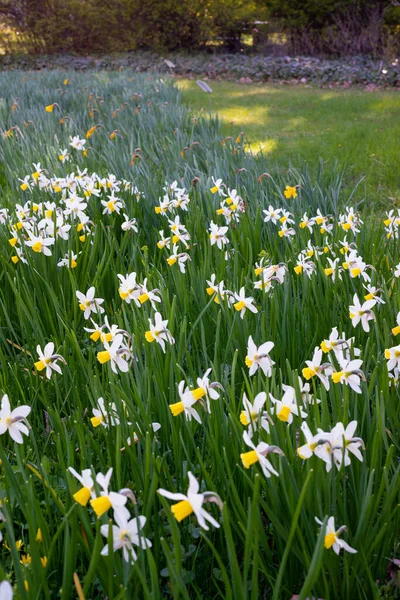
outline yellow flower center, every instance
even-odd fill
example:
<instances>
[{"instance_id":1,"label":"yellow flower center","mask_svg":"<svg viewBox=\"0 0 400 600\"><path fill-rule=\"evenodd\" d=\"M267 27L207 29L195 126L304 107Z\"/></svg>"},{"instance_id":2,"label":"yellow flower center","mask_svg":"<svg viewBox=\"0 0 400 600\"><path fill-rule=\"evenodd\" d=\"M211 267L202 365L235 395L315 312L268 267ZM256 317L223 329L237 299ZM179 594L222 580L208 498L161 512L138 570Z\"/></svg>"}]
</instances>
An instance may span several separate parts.
<instances>
[{"instance_id":1,"label":"yellow flower center","mask_svg":"<svg viewBox=\"0 0 400 600\"><path fill-rule=\"evenodd\" d=\"M112 505L111 502L107 496L101 496L99 497L94 499L90 501L90 503L93 509L98 517L102 516L105 512L107 512Z\"/></svg>"},{"instance_id":2,"label":"yellow flower center","mask_svg":"<svg viewBox=\"0 0 400 600\"><path fill-rule=\"evenodd\" d=\"M334 383L338 383L340 382L342 377L345 375L344 371L340 371L332 374L332 380Z\"/></svg>"},{"instance_id":3,"label":"yellow flower center","mask_svg":"<svg viewBox=\"0 0 400 600\"><path fill-rule=\"evenodd\" d=\"M205 396L206 392L207 391L203 388L200 387L195 389L191 392L193 397L196 401Z\"/></svg>"},{"instance_id":4,"label":"yellow flower center","mask_svg":"<svg viewBox=\"0 0 400 600\"><path fill-rule=\"evenodd\" d=\"M138 297L139 302L142 304L148 300L149 298L148 294L146 293L142 294Z\"/></svg>"},{"instance_id":5,"label":"yellow flower center","mask_svg":"<svg viewBox=\"0 0 400 600\"><path fill-rule=\"evenodd\" d=\"M392 334L396 336L400 333L400 326L397 326L392 329Z\"/></svg>"},{"instance_id":6,"label":"yellow flower center","mask_svg":"<svg viewBox=\"0 0 400 600\"><path fill-rule=\"evenodd\" d=\"M100 351L102 352L98 352L97 357L98 361L102 364L106 363L107 362L111 359L111 355L110 355L109 351Z\"/></svg>"},{"instance_id":7,"label":"yellow flower center","mask_svg":"<svg viewBox=\"0 0 400 600\"><path fill-rule=\"evenodd\" d=\"M42 251L41 250L43 245L40 241L38 241L33 244L32 249L33 251L38 253Z\"/></svg>"},{"instance_id":8,"label":"yellow flower center","mask_svg":"<svg viewBox=\"0 0 400 600\"><path fill-rule=\"evenodd\" d=\"M150 330L145 332L145 338L148 342L152 343L151 342L155 341L156 338L155 338Z\"/></svg>"},{"instance_id":9,"label":"yellow flower center","mask_svg":"<svg viewBox=\"0 0 400 600\"><path fill-rule=\"evenodd\" d=\"M90 492L89 488L85 487L82 487L81 489L76 492L73 496L73 499L82 506L86 506L86 505L89 500L90 496Z\"/></svg>"},{"instance_id":10,"label":"yellow flower center","mask_svg":"<svg viewBox=\"0 0 400 600\"><path fill-rule=\"evenodd\" d=\"M305 379L308 380L312 378L312 377L316 375L316 371L315 370L308 367L304 368L303 367L302 373Z\"/></svg>"},{"instance_id":11,"label":"yellow flower center","mask_svg":"<svg viewBox=\"0 0 400 600\"><path fill-rule=\"evenodd\" d=\"M104 423L104 417L100 416L102 417L92 417L91 420L92 426L96 428L97 427Z\"/></svg>"},{"instance_id":12,"label":"yellow flower center","mask_svg":"<svg viewBox=\"0 0 400 600\"><path fill-rule=\"evenodd\" d=\"M240 301L234 304L235 311L240 311L245 307L245 303L244 301Z\"/></svg>"},{"instance_id":13,"label":"yellow flower center","mask_svg":"<svg viewBox=\"0 0 400 600\"><path fill-rule=\"evenodd\" d=\"M184 407L183 402L179 402L172 404L170 404L169 407L173 416L177 416L183 412L184 411Z\"/></svg>"},{"instance_id":14,"label":"yellow flower center","mask_svg":"<svg viewBox=\"0 0 400 600\"><path fill-rule=\"evenodd\" d=\"M301 274L303 270L303 265L296 265L298 266L294 267L294 270L296 274Z\"/></svg>"},{"instance_id":15,"label":"yellow flower center","mask_svg":"<svg viewBox=\"0 0 400 600\"><path fill-rule=\"evenodd\" d=\"M246 366L250 368L252 365L254 361L253 360L248 357L250 356L246 356L245 361Z\"/></svg>"},{"instance_id":16,"label":"yellow flower center","mask_svg":"<svg viewBox=\"0 0 400 600\"><path fill-rule=\"evenodd\" d=\"M240 457L242 461L243 467L248 468L253 464L259 461L259 459L256 451L254 450L248 452L240 454Z\"/></svg>"},{"instance_id":17,"label":"yellow flower center","mask_svg":"<svg viewBox=\"0 0 400 600\"><path fill-rule=\"evenodd\" d=\"M331 532L332 533L327 534L324 539L324 547L328 549L332 547L336 540L336 538L335 534Z\"/></svg>"},{"instance_id":18,"label":"yellow flower center","mask_svg":"<svg viewBox=\"0 0 400 600\"><path fill-rule=\"evenodd\" d=\"M284 422L287 422L289 418L290 412L290 407L286 405L285 404L277 414L278 419Z\"/></svg>"},{"instance_id":19,"label":"yellow flower center","mask_svg":"<svg viewBox=\"0 0 400 600\"><path fill-rule=\"evenodd\" d=\"M187 500L183 500L171 506L171 510L175 518L178 522L180 522L191 514L193 513L193 509L189 501Z\"/></svg>"},{"instance_id":20,"label":"yellow flower center","mask_svg":"<svg viewBox=\"0 0 400 600\"><path fill-rule=\"evenodd\" d=\"M35 368L39 371L42 371L46 366L44 361L41 360L34 363Z\"/></svg>"}]
</instances>

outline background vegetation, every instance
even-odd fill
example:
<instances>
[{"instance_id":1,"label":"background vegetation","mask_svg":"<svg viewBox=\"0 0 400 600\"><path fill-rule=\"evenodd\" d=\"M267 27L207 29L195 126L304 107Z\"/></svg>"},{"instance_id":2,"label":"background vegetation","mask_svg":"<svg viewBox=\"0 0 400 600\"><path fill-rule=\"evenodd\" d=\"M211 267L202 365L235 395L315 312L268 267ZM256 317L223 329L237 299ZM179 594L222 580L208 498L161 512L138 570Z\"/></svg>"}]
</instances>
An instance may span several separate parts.
<instances>
[{"instance_id":1,"label":"background vegetation","mask_svg":"<svg viewBox=\"0 0 400 600\"><path fill-rule=\"evenodd\" d=\"M0 0L0 19L3 25L3 44L8 52L18 49L36 53L73 51L78 53L109 52L147 48L162 50L190 49L219 44L231 50L241 50L244 34L252 38L256 46L287 53L370 54L376 55L395 54L399 45L400 8L397 1L370 0L216 0L116 0L111 3L104 0Z\"/></svg>"}]
</instances>

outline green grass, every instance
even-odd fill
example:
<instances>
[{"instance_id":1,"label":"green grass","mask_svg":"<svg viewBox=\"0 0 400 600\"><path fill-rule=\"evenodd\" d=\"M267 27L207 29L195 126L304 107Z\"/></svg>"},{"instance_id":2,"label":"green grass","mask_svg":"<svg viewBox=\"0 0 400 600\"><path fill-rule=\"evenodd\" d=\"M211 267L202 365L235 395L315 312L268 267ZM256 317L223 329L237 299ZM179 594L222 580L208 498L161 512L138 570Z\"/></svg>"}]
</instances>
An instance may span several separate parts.
<instances>
[{"instance_id":1,"label":"green grass","mask_svg":"<svg viewBox=\"0 0 400 600\"><path fill-rule=\"evenodd\" d=\"M389 560L399 557L400 497L399 456L400 425L398 384L389 378L384 351L398 344L392 332L400 306L400 283L393 270L400 261L399 244L369 207L358 206L364 223L355 234L337 225L340 215L363 200L363 190L345 187L343 170L317 161L296 169L266 164L265 156L244 152L237 127L232 140L226 140L217 118L195 117L171 82L129 73L9 73L2 75L0 106L0 206L11 211L0 228L0 395L8 393L12 407L30 405L29 432L21 446L13 442L7 431L0 435L0 491L1 509L0 580L10 580L17 600L76 598L80 581L84 597L118 600L190 599L257 600L321 597L326 600L377 599L396 590L387 577ZM302 405L298 376L334 327L361 350L363 380L360 395L344 384L331 382L328 392L315 376L310 379L311 393L322 402L306 406L306 421L313 433L357 420L356 436L363 439L362 462L353 457L350 465L329 471L317 456L302 461L296 450L305 441L298 415L290 425L276 415L269 394L282 399L285 384L295 387L296 405ZM126 215L137 219L138 233L122 230L123 215L104 213L100 200L77 187L90 220L84 240L75 219L63 213L71 229L66 240L57 235L48 257L25 245L31 228L38 233L37 205L54 202L49 220L65 209L61 185L22 191L20 178L31 178L39 161L49 177L65 178L85 169L111 182L110 173L134 183L143 196L139 199L123 186L116 194L124 202ZM132 489L137 502L127 504L131 516L146 516L143 535L153 543L150 549L137 548L138 560L129 565L100 530L115 517L111 509L98 519L91 505L80 506L73 498L80 486L67 467L99 473L113 468L110 490ZM97 358L104 349L101 340L92 340L75 292L86 292L92 285L104 303L105 315L92 315L98 325L106 318L129 334L132 355L127 372L114 372ZM366 292L360 275L346 268L335 282L325 271L330 257L346 262L340 250L345 237L374 270L368 271L385 304L374 306L370 333L353 326L348 312L355 293L362 300ZM279 447L284 455L272 454L269 459L279 475L266 478L257 463L245 467L240 455L250 450L243 441L243 393L252 400L263 391L266 395L265 409L272 420L269 433L261 428L252 439ZM175 210L191 237L188 249L179 242L179 251L189 253L185 274L167 260L173 248L158 248L159 230L170 236L168 218L155 211L164 195L164 186L175 181L189 192L188 210ZM193 513L178 523L171 510L171 501L157 494L159 488L186 493L190 470L204 492L208 489L221 497L223 509L212 503L203 506L221 526L202 531ZM158 308L176 342L166 344L166 352L146 334L156 313L147 300L139 305L125 302L118 277L133 272L162 298ZM202 423L174 415L169 406L179 402L178 385L182 380L192 390L199 387L197 380L210 368L210 380L221 383L219 399L211 400L211 415L199 399L196 404ZM243 198L239 222L227 225L228 255L210 243L210 222L224 226L218 194L212 194L212 177L220 177ZM221 297L219 304L207 289L213 273L233 293L244 287L258 311L240 316L238 310ZM249 335L258 346L272 340L271 359L275 362L269 378L259 370L250 378L247 358ZM52 341L67 363L48 380L35 367L37 347ZM265 265L287 265L283 284L273 279L270 294L254 287L261 277L254 272L262 259ZM354 554L324 548L327 519L334 515L337 528L347 526L341 537L358 551ZM270 205L292 212L294 237L279 236L283 223L265 223L263 211ZM88 156L70 148L71 162L60 163L60 149L69 148L70 136L83 137L94 124L100 125L87 142ZM95 427L91 418L101 396L110 414L113 403L120 423ZM318 209L333 227L331 233L299 227L304 214L315 218ZM312 246L313 276L295 271L299 254ZM56 266L67 252L76 253L76 269ZM282 191L296 185L297 198L287 200ZM25 218L15 213L15 205L28 202ZM17 247L28 262L14 262ZM107 199L106 188L95 185L102 198ZM46 113L45 107L56 102L60 107ZM32 561L26 566L19 561L28 554ZM106 543L110 555L100 555ZM154 434L154 421L162 427ZM16 235L16 247L8 242Z\"/></svg>"},{"instance_id":2,"label":"green grass","mask_svg":"<svg viewBox=\"0 0 400 600\"><path fill-rule=\"evenodd\" d=\"M182 80L179 85L183 91L183 100L196 111L217 113L222 122L223 134L236 136L238 130L244 132L250 149L255 153L261 148L265 155L267 165L277 163L283 168L290 162L296 166L303 160L315 165L320 157L331 166L338 160L339 165L346 168L346 180L349 186L354 185L360 178L365 177L367 197L371 202L386 207L400 204L400 96L398 91L381 91L367 92L363 89L335 90L264 84L243 85L234 83L211 81L212 94L204 94L194 81Z\"/></svg>"}]
</instances>

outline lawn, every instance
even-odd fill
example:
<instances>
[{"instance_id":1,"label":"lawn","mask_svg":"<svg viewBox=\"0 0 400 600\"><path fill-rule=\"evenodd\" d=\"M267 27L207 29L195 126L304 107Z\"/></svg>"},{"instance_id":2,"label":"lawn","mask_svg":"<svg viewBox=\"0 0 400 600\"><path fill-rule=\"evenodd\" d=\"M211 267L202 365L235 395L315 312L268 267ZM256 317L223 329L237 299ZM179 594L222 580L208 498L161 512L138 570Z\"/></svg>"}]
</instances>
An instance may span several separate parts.
<instances>
[{"instance_id":1,"label":"lawn","mask_svg":"<svg viewBox=\"0 0 400 600\"><path fill-rule=\"evenodd\" d=\"M367 198L376 204L388 207L399 205L400 198L400 93L396 91L378 91L368 92L364 89L354 88L347 90L264 84L241 84L211 81L212 94L205 94L194 81L186 79L179 81L184 101L196 111L217 113L223 124L222 130L226 136L236 135L237 131L244 131L250 149L254 152L262 149L266 157L267 164L278 162L282 168L290 162L298 166L302 159L316 166L320 157L332 166L336 161L347 169L347 181L350 186L365 177Z\"/></svg>"},{"instance_id":2,"label":"lawn","mask_svg":"<svg viewBox=\"0 0 400 600\"><path fill-rule=\"evenodd\" d=\"M376 600L397 594L400 517L400 430L399 405L400 352L400 211L371 215L373 206L359 205L363 193L343 184L343 173L330 162L318 167L318 152L297 168L272 164L264 157L244 150L238 122L228 140L217 119L194 115L171 80L126 72L10 72L1 75L0 118L0 598L18 600L107 598L111 600L291 600L293 596L331 600Z\"/></svg>"}]
</instances>

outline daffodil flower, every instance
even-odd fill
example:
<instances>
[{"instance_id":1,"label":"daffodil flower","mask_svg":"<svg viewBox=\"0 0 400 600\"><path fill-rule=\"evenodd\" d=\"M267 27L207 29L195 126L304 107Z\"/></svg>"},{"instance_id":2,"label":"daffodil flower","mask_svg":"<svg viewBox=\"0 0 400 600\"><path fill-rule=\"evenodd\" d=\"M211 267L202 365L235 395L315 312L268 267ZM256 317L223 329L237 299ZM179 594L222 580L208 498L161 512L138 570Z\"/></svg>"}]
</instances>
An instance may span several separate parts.
<instances>
[{"instance_id":1,"label":"daffodil flower","mask_svg":"<svg viewBox=\"0 0 400 600\"><path fill-rule=\"evenodd\" d=\"M230 300L233 305L234 309L240 313L240 317L243 319L245 313L247 309L253 313L257 313L258 311L254 304L254 297L246 297L245 287L242 287L239 293L234 293L232 299Z\"/></svg>"},{"instance_id":2,"label":"daffodil flower","mask_svg":"<svg viewBox=\"0 0 400 600\"><path fill-rule=\"evenodd\" d=\"M228 228L227 226L221 227L212 222L210 224L210 229L209 238L212 246L216 244L220 251L229 241L226 235Z\"/></svg>"},{"instance_id":3,"label":"daffodil flower","mask_svg":"<svg viewBox=\"0 0 400 600\"><path fill-rule=\"evenodd\" d=\"M222 188L226 186L225 185L222 180L223 179L216 179L212 176L212 181L213 185L210 190L213 194L217 193L217 191L220 196L226 196Z\"/></svg>"},{"instance_id":4,"label":"daffodil flower","mask_svg":"<svg viewBox=\"0 0 400 600\"><path fill-rule=\"evenodd\" d=\"M260 367L266 377L271 377L272 373L272 366L275 364L269 355L274 346L274 342L264 342L261 346L257 347L253 341L252 336L249 336L248 341L247 354L245 360L246 365L249 369L249 375L253 376Z\"/></svg>"},{"instance_id":5,"label":"daffodil flower","mask_svg":"<svg viewBox=\"0 0 400 600\"><path fill-rule=\"evenodd\" d=\"M156 289L150 290L147 289L147 278L145 278L142 285L138 285L139 289L139 295L133 295L133 299L138 307L142 306L145 302L149 301L153 309L156 310L156 303L161 303L161 299L159 296L160 290Z\"/></svg>"},{"instance_id":6,"label":"daffodil flower","mask_svg":"<svg viewBox=\"0 0 400 600\"><path fill-rule=\"evenodd\" d=\"M171 506L171 510L176 520L179 522L193 513L197 519L200 527L207 531L209 530L208 523L219 529L219 523L208 513L202 508L204 503L208 502L212 502L217 504L222 511L223 505L221 500L218 495L213 492L207 492L199 493L199 483L190 471L188 472L189 484L187 495L180 493L173 493L167 490L161 488L157 490L160 495L169 499L179 501Z\"/></svg>"},{"instance_id":7,"label":"daffodil flower","mask_svg":"<svg viewBox=\"0 0 400 600\"><path fill-rule=\"evenodd\" d=\"M189 254L184 252L180 253L176 244L174 243L172 253L166 260L169 266L171 266L177 263L181 272L181 273L185 273L186 268L185 264L187 260L192 260Z\"/></svg>"},{"instance_id":8,"label":"daffodil flower","mask_svg":"<svg viewBox=\"0 0 400 600\"><path fill-rule=\"evenodd\" d=\"M267 210L263 210L264 216L265 214L264 221L265 222L270 222L270 221L274 224L276 224L281 217L282 208L275 209L270 204Z\"/></svg>"},{"instance_id":9,"label":"daffodil flower","mask_svg":"<svg viewBox=\"0 0 400 600\"><path fill-rule=\"evenodd\" d=\"M120 334L115 336L111 345L106 341L104 343L104 350L97 353L97 360L102 364L110 362L111 368L114 373L118 374L118 369L122 372L127 372L129 369L129 365L124 356L131 356L130 350L125 346L123 346L123 336Z\"/></svg>"},{"instance_id":10,"label":"daffodil flower","mask_svg":"<svg viewBox=\"0 0 400 600\"><path fill-rule=\"evenodd\" d=\"M8 431L11 437L16 443L21 444L23 443L23 438L22 434L27 435L29 434L28 424L26 418L29 414L31 410L31 407L27 405L22 405L11 411L9 399L6 393L2 398L0 413L0 435L1 435Z\"/></svg>"},{"instance_id":11,"label":"daffodil flower","mask_svg":"<svg viewBox=\"0 0 400 600\"><path fill-rule=\"evenodd\" d=\"M306 361L307 367L303 368L302 372L303 376L307 381L316 376L320 379L324 386L328 392L330 386L328 376L333 369L331 363L325 363L321 364L322 356L322 350L318 348L315 348L313 357L311 361Z\"/></svg>"},{"instance_id":12,"label":"daffodil flower","mask_svg":"<svg viewBox=\"0 0 400 600\"><path fill-rule=\"evenodd\" d=\"M70 136L70 141L71 139L70 146L77 150L84 150L85 144L86 144L86 140L84 139L80 139L79 136L73 136L75 137Z\"/></svg>"},{"instance_id":13,"label":"daffodil flower","mask_svg":"<svg viewBox=\"0 0 400 600\"><path fill-rule=\"evenodd\" d=\"M350 318L351 318L353 327L355 327L361 322L362 327L364 331L368 333L370 331L369 320L375 320L375 316L371 309L375 306L376 300L374 299L366 301L361 305L359 300L357 294L354 294L353 299L354 305L349 306Z\"/></svg>"},{"instance_id":14,"label":"daffodil flower","mask_svg":"<svg viewBox=\"0 0 400 600\"><path fill-rule=\"evenodd\" d=\"M89 318L91 313L100 314L104 313L105 309L100 306L104 301L104 299L94 297L95 293L95 287L91 286L87 292L86 295L79 291L76 291L76 296L80 302L79 307L84 313L84 318L87 319Z\"/></svg>"},{"instance_id":15,"label":"daffodil flower","mask_svg":"<svg viewBox=\"0 0 400 600\"><path fill-rule=\"evenodd\" d=\"M295 199L297 196L296 186L289 186L287 185L284 191L284 194L285 198L289 199L291 198Z\"/></svg>"},{"instance_id":16,"label":"daffodil flower","mask_svg":"<svg viewBox=\"0 0 400 600\"><path fill-rule=\"evenodd\" d=\"M280 448L276 446L271 446L264 442L260 442L257 446L255 446L250 435L245 430L243 433L243 441L253 450L241 454L240 456L243 465L247 470L253 464L259 462L262 470L265 477L269 478L273 474L279 477L279 473L274 469L267 456L272 453L276 453L283 456L284 454Z\"/></svg>"},{"instance_id":17,"label":"daffodil flower","mask_svg":"<svg viewBox=\"0 0 400 600\"><path fill-rule=\"evenodd\" d=\"M198 396L198 394L194 393L187 387L185 382L183 379L178 386L178 392L180 397L180 401L169 405L171 412L174 417L180 415L178 414L184 413L187 420L191 420L193 418L199 423L201 424L201 420L199 415L196 410L193 406L201 396ZM203 395L203 389L198 393Z\"/></svg>"},{"instance_id":18,"label":"daffodil flower","mask_svg":"<svg viewBox=\"0 0 400 600\"><path fill-rule=\"evenodd\" d=\"M124 218L124 221L121 225L121 229L124 231L133 231L136 233L138 233L137 223L137 219L135 218L129 218L127 214L123 214Z\"/></svg>"},{"instance_id":19,"label":"daffodil flower","mask_svg":"<svg viewBox=\"0 0 400 600\"><path fill-rule=\"evenodd\" d=\"M52 254L49 246L54 245L55 239L50 237L46 238L39 236L33 235L35 234L30 233L30 240L25 241L25 245L31 247L35 253L41 253L47 256L51 256Z\"/></svg>"},{"instance_id":20,"label":"daffodil flower","mask_svg":"<svg viewBox=\"0 0 400 600\"><path fill-rule=\"evenodd\" d=\"M332 548L334 552L338 555L342 549L350 553L357 553L357 550L351 547L344 541L339 537L343 532L347 530L347 526L343 526L336 530L335 527L335 521L333 515L328 519L325 531L324 543L324 547L328 549ZM316 522L320 525L324 524L317 518L315 518Z\"/></svg>"},{"instance_id":21,"label":"daffodil flower","mask_svg":"<svg viewBox=\"0 0 400 600\"><path fill-rule=\"evenodd\" d=\"M116 525L105 524L101 526L100 531L103 536L107 538L109 534L109 527L112 526L112 539L114 552L122 549L123 553L123 557L126 562L134 563L138 558L133 546L137 546L143 549L147 549L152 546L151 542L143 535L142 530L145 526L146 520L145 516L140 516L130 519L130 515L127 511L115 510L114 514L114 518ZM101 555L107 556L109 551L109 547L107 543L101 551Z\"/></svg>"},{"instance_id":22,"label":"daffodil flower","mask_svg":"<svg viewBox=\"0 0 400 600\"><path fill-rule=\"evenodd\" d=\"M301 407L296 404L296 395L295 390L292 386L283 385L284 394L281 400L274 398L270 392L269 396L271 401L275 406L271 409L271 413L276 415L279 420L291 424L293 420L293 414L304 419L308 416Z\"/></svg>"},{"instance_id":23,"label":"daffodil flower","mask_svg":"<svg viewBox=\"0 0 400 600\"><path fill-rule=\"evenodd\" d=\"M94 488L94 481L93 481L91 469L84 469L81 475L72 467L67 468L71 473L79 482L83 486L73 495L73 499L82 506L86 506L90 498L94 499L96 496Z\"/></svg>"},{"instance_id":24,"label":"daffodil flower","mask_svg":"<svg viewBox=\"0 0 400 600\"><path fill-rule=\"evenodd\" d=\"M270 432L270 423L272 421L267 412L262 410L267 397L265 392L260 392L255 396L253 403L249 401L245 393L243 393L242 401L244 409L242 411L240 415L240 421L243 426L248 427L248 430L252 433L256 431L259 426L268 433Z\"/></svg>"},{"instance_id":25,"label":"daffodil flower","mask_svg":"<svg viewBox=\"0 0 400 600\"><path fill-rule=\"evenodd\" d=\"M131 490L120 490L120 492L115 492L109 491L110 480L114 469L110 468L105 475L99 472L96 476L96 481L102 489L100 495L90 501L90 504L98 517L102 516L105 513L112 507L115 510L125 506L128 498L127 492Z\"/></svg>"},{"instance_id":26,"label":"daffodil flower","mask_svg":"<svg viewBox=\"0 0 400 600\"><path fill-rule=\"evenodd\" d=\"M145 337L148 342L156 341L161 347L164 353L166 352L165 344L166 340L169 344L174 344L175 340L170 332L167 327L168 323L168 320L163 320L161 314L156 311L154 319L154 325L151 319L149 319L149 323L150 329L145 333Z\"/></svg>"},{"instance_id":27,"label":"daffodil flower","mask_svg":"<svg viewBox=\"0 0 400 600\"><path fill-rule=\"evenodd\" d=\"M396 368L400 370L400 345L398 345L385 350L384 355L387 360L388 360L387 367L387 368L389 372Z\"/></svg>"},{"instance_id":28,"label":"daffodil flower","mask_svg":"<svg viewBox=\"0 0 400 600\"><path fill-rule=\"evenodd\" d=\"M349 452L355 456L360 462L363 462L363 458L359 448L365 449L365 447L362 439L354 436L355 431L357 427L357 421L354 420L349 423L345 429L343 423L337 423L331 431L329 436L333 453L334 462L339 470L344 462L345 467L351 464Z\"/></svg>"},{"instance_id":29,"label":"daffodil flower","mask_svg":"<svg viewBox=\"0 0 400 600\"><path fill-rule=\"evenodd\" d=\"M119 294L122 299L129 304L132 299L140 294L140 290L139 286L136 281L137 276L136 272L132 272L124 277L121 273L117 275L120 281Z\"/></svg>"},{"instance_id":30,"label":"daffodil flower","mask_svg":"<svg viewBox=\"0 0 400 600\"><path fill-rule=\"evenodd\" d=\"M117 409L115 403L113 403L106 407L105 402L103 397L99 397L97 401L97 407L92 409L93 416L91 419L92 426L96 428L101 425L105 428L118 425L120 421Z\"/></svg>"},{"instance_id":31,"label":"daffodil flower","mask_svg":"<svg viewBox=\"0 0 400 600\"><path fill-rule=\"evenodd\" d=\"M356 393L360 394L362 393L360 385L361 380L366 381L365 375L360 369L363 361L359 359L349 361L343 360L340 363L340 370L332 372L332 380L335 384L338 383L344 383L353 389Z\"/></svg>"},{"instance_id":32,"label":"daffodil flower","mask_svg":"<svg viewBox=\"0 0 400 600\"><path fill-rule=\"evenodd\" d=\"M35 362L35 368L39 371L46 369L46 375L47 379L51 379L52 371L62 374L61 368L57 363L57 361L61 361L63 364L67 364L65 360L61 355L57 354L53 354L55 346L53 342L49 342L44 348L43 353L39 344L36 349L39 356L39 361Z\"/></svg>"}]
</instances>

